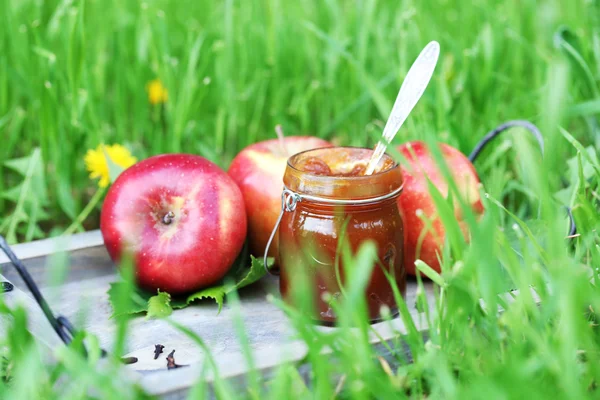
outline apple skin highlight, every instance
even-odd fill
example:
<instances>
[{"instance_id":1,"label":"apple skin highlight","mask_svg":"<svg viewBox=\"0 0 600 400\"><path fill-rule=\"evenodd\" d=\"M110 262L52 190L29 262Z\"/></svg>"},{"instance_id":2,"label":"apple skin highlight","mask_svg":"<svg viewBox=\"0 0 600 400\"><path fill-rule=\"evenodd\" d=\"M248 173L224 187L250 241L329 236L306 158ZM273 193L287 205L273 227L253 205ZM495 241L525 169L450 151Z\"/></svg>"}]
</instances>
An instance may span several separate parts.
<instances>
[{"instance_id":1,"label":"apple skin highlight","mask_svg":"<svg viewBox=\"0 0 600 400\"><path fill-rule=\"evenodd\" d=\"M332 144L320 138L307 136L292 136L279 139L274 139L252 144L241 151L233 160L228 171L229 176L235 181L241 190L244 199L248 221L248 229L251 253L257 256L264 255L265 247L278 218L281 208L281 197L283 185L283 180L288 158L297 153L312 149L332 146ZM269 256L278 257L278 239L276 235L269 251Z\"/></svg>"},{"instance_id":2,"label":"apple skin highlight","mask_svg":"<svg viewBox=\"0 0 600 400\"><path fill-rule=\"evenodd\" d=\"M167 154L148 158L134 165L122 173L108 191L101 213L101 230L107 250L117 264L125 253L131 253L134 262L136 283L141 287L154 292L158 289L174 294L186 293L215 284L225 276L243 247L247 231L247 221L242 193L230 177L215 164L199 156L184 154Z\"/></svg>"}]
</instances>

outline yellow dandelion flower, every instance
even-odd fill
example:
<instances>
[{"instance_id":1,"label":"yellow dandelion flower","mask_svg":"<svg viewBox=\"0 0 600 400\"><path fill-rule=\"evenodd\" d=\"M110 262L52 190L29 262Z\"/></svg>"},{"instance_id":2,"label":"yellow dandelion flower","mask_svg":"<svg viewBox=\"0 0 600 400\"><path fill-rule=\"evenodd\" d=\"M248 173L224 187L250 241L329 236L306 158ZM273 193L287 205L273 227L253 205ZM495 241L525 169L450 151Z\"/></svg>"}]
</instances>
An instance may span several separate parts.
<instances>
[{"instance_id":1,"label":"yellow dandelion flower","mask_svg":"<svg viewBox=\"0 0 600 400\"><path fill-rule=\"evenodd\" d=\"M154 105L161 103L165 103L168 99L168 92L160 79L156 79L151 81L147 84L146 88L148 95L149 102Z\"/></svg>"},{"instance_id":2,"label":"yellow dandelion flower","mask_svg":"<svg viewBox=\"0 0 600 400\"><path fill-rule=\"evenodd\" d=\"M134 164L138 160L132 156L128 149L123 146L118 144L110 145L105 145L101 144L95 149L89 149L84 158L87 170L90 172L90 178L93 179L100 178L98 185L102 188L107 187L110 182L110 177L108 164L106 159L105 152L110 158L113 163L125 169Z\"/></svg>"}]
</instances>

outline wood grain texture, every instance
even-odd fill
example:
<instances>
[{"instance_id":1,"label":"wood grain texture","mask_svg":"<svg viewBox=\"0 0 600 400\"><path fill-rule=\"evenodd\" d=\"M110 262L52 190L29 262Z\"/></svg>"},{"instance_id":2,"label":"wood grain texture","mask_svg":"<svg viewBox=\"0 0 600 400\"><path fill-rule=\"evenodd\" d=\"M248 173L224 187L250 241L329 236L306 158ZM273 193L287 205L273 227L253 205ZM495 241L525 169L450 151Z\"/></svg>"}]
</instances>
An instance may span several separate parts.
<instances>
[{"instance_id":1,"label":"wood grain texture","mask_svg":"<svg viewBox=\"0 0 600 400\"><path fill-rule=\"evenodd\" d=\"M99 230L93 230L69 236L43 239L11 246L13 250L19 259L24 260L37 257L41 257L61 251L66 251L71 252L80 249L86 249L97 246L103 246L102 236ZM0 252L0 265L9 261L5 254Z\"/></svg>"},{"instance_id":2,"label":"wood grain texture","mask_svg":"<svg viewBox=\"0 0 600 400\"><path fill-rule=\"evenodd\" d=\"M143 373L139 381L149 392L157 394L180 390L190 387L201 374L206 356L196 343L163 320L149 320L144 317L137 317L131 322L127 345L128 356L138 357L139 362L126 367ZM294 339L294 331L283 313L265 299L268 293L278 296L277 278L269 277L240 293L241 308L237 314L241 316L254 355L257 368L264 369L273 367L283 362L299 362L306 354L306 347L303 342ZM217 308L213 301L207 300L185 309L175 311L170 318L191 329L202 338L216 361L221 377L236 377L248 371L234 327L235 310L226 302L221 313L217 315ZM110 317L112 312L106 293L110 282L117 279L115 275L64 284L57 292L51 288L45 289L52 307L75 322L77 326L97 335L101 344L107 351L111 351L114 342L115 326ZM373 325L378 334L371 334L371 342L378 343L381 339L388 340L406 333L405 328L399 319ZM412 281L407 290L407 303L420 331L428 328L414 306L417 286ZM176 363L189 366L174 370L166 370L166 356L174 348ZM155 344L165 345L164 352L157 360L153 359ZM429 300L433 302L433 291L431 285L427 285ZM319 327L326 332L336 328Z\"/></svg>"},{"instance_id":3,"label":"wood grain texture","mask_svg":"<svg viewBox=\"0 0 600 400\"><path fill-rule=\"evenodd\" d=\"M2 293L3 300L8 307L12 309L18 307L22 307L27 311L28 323L28 329L37 339L41 344L47 348L53 348L63 344L38 305L30 294L23 292L20 288L16 287L10 292ZM10 317L3 315L0 319L0 334L4 334L6 330L11 322ZM0 281L8 281L4 276L0 275Z\"/></svg>"},{"instance_id":4,"label":"wood grain texture","mask_svg":"<svg viewBox=\"0 0 600 400\"><path fill-rule=\"evenodd\" d=\"M277 278L269 276L240 292L241 310L235 310L227 302L219 315L214 301L206 300L182 310L176 310L170 318L194 331L206 344L215 360L221 377L231 378L242 377L247 370L246 362L242 355L240 342L235 332L234 323L237 314L242 320L254 355L256 368L267 371L284 362L299 362L305 357L307 350L304 343L295 339L295 333L283 312L266 300L268 294L279 296ZM53 265L51 256L37 257L24 261L55 313L68 317L77 328L86 330L98 336L102 347L110 352L113 348L116 327L111 317L112 309L108 301L107 291L110 283L118 279L115 268L102 246L68 252L70 267L63 284L50 287L48 277ZM131 379L138 381L145 389L154 394L183 393L196 382L202 374L206 355L195 342L163 320L149 320L142 316L132 319L127 337L127 356L136 356L139 362L125 367L131 374ZM32 332L50 346L60 345L60 341L44 318L36 303L25 293L17 291L18 297L29 301L27 307L35 316ZM370 336L374 344L400 336L407 332L399 318L389 322L384 322L372 325L377 333ZM415 308L416 283L409 280L406 301L419 329L427 330L424 320ZM174 349L176 362L188 367L171 370L167 370L166 356ZM26 289L11 267L5 265L3 270L13 278L17 287ZM153 357L155 344L165 345L164 353L155 361ZM433 287L427 282L426 293L430 302L434 301ZM326 331L336 328L319 327Z\"/></svg>"},{"instance_id":5,"label":"wood grain texture","mask_svg":"<svg viewBox=\"0 0 600 400\"><path fill-rule=\"evenodd\" d=\"M106 249L102 246L85 249L80 249L64 253L56 253L49 255L36 257L23 260L29 272L37 284L41 287L49 286L51 272L59 262L66 262L68 266L65 278L65 282L77 282L96 277L106 276L115 274L115 267L110 259ZM19 286L24 287L24 283L13 266L8 263L0 263L0 267L3 275L9 280Z\"/></svg>"}]
</instances>

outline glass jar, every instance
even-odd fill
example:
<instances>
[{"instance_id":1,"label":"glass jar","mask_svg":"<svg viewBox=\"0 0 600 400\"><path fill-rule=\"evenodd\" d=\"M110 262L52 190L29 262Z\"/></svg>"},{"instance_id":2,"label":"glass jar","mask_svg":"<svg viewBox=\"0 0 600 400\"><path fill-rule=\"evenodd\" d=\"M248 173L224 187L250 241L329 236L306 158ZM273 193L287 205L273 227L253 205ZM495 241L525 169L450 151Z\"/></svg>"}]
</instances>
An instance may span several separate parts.
<instances>
[{"instance_id":1,"label":"glass jar","mask_svg":"<svg viewBox=\"0 0 600 400\"><path fill-rule=\"evenodd\" d=\"M330 304L331 299L341 296L343 291L345 267L339 254L342 243L348 243L353 255L364 241L371 240L377 245L378 259L366 288L366 301L371 322L379 321L381 306L387 306L395 315L397 308L392 288L383 270L392 276L400 292L404 297L406 287L405 270L403 263L403 224L396 204L402 188L402 177L399 165L386 154L379 165L380 171L368 176L339 176L319 175L299 169L313 157L326 161L327 165L353 164L358 160L367 162L372 153L371 149L344 147L335 147L305 151L289 158L284 177L283 209L279 229L279 246L280 290L284 299L290 300L290 289L294 281L294 273L301 272L310 279L309 283L313 289L313 299L316 309L313 319L326 324L333 324L337 318Z\"/></svg>"}]
</instances>

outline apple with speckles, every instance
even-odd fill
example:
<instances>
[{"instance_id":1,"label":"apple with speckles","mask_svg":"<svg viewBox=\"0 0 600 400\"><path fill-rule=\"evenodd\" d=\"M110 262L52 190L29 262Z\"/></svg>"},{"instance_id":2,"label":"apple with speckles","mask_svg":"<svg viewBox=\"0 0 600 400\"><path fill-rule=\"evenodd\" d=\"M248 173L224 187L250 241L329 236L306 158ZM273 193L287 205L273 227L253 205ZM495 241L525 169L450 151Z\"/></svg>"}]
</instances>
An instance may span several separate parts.
<instances>
[{"instance_id":1,"label":"apple with speckles","mask_svg":"<svg viewBox=\"0 0 600 400\"><path fill-rule=\"evenodd\" d=\"M131 254L135 265L135 279L141 288L154 292L158 289L173 294L186 293L215 284L222 279L231 267L242 248L246 237L247 221L243 198L239 189L232 179L215 164L199 156L186 154L166 154L148 158L134 165L123 172L109 189L102 208L100 225L105 245L112 259L118 263L125 253Z\"/></svg>"},{"instance_id":2,"label":"apple with speckles","mask_svg":"<svg viewBox=\"0 0 600 400\"><path fill-rule=\"evenodd\" d=\"M418 141L404 143L397 148L407 161L406 165L401 165L404 183L403 191L398 200L398 205L403 219L405 240L404 251L405 266L408 274L415 275L415 259L421 259L436 271L441 272L439 259L445 239L445 228L437 213L436 207L429 191L427 178L445 198L448 194L448 184L425 143ZM460 194L468 203L476 216L481 215L484 211L479 192L480 180L472 164L465 155L458 150L446 144L440 143L439 147L444 159L450 170L457 185ZM464 235L468 240L468 228L463 219L461 207L455 202L455 216ZM432 228L428 229L425 220L432 222Z\"/></svg>"},{"instance_id":3,"label":"apple with speckles","mask_svg":"<svg viewBox=\"0 0 600 400\"><path fill-rule=\"evenodd\" d=\"M281 209L281 199L283 184L283 180L288 158L297 153L312 149L332 146L332 144L320 138L308 136L297 136L283 137L282 131L278 130L278 139L267 140L250 145L241 151L233 160L228 171L229 176L237 183L243 194L248 219L249 241L251 253L258 257L264 255L266 245L280 213ZM278 238L276 234L269 250L269 255L276 257L278 253Z\"/></svg>"}]
</instances>

